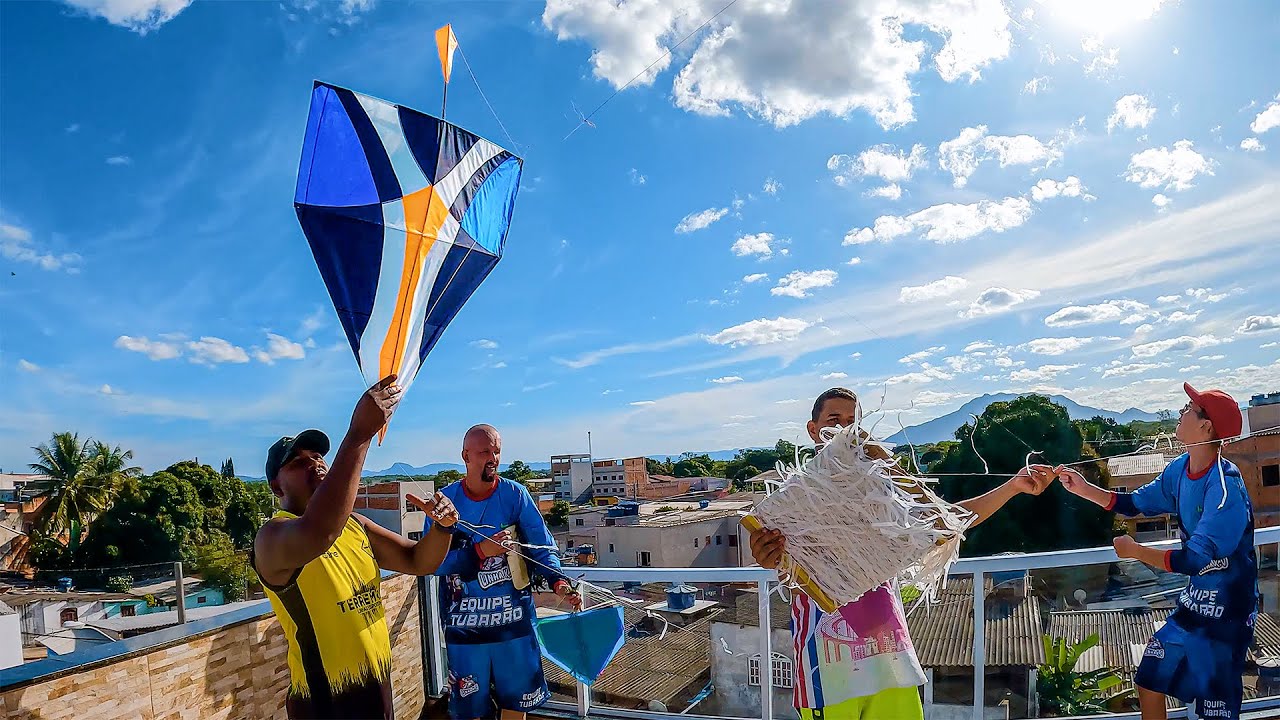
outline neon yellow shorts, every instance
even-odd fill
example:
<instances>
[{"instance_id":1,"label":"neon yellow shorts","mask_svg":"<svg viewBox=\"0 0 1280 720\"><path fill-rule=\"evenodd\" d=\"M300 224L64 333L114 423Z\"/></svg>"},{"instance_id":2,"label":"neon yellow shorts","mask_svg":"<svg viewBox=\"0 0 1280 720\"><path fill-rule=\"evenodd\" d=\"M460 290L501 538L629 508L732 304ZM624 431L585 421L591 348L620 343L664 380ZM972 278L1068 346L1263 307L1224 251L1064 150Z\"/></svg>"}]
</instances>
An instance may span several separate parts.
<instances>
[{"instance_id":1,"label":"neon yellow shorts","mask_svg":"<svg viewBox=\"0 0 1280 720\"><path fill-rule=\"evenodd\" d=\"M800 708L799 713L801 720L923 720L923 708L917 687L887 689L873 695L853 698L837 704L820 709Z\"/></svg>"}]
</instances>

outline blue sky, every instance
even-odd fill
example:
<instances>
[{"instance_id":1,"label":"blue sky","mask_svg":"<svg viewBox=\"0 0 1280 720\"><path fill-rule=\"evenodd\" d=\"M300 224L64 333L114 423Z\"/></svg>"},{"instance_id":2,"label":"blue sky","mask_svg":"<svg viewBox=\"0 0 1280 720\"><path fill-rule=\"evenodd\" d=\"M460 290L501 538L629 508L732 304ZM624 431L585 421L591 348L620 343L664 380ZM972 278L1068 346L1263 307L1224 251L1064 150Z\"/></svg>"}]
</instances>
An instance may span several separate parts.
<instances>
[{"instance_id":1,"label":"blue sky","mask_svg":"<svg viewBox=\"0 0 1280 720\"><path fill-rule=\"evenodd\" d=\"M449 88L449 118L523 154L527 164L503 260L447 329L368 466L455 460L464 428L482 420L504 431L506 460L585 450L589 429L597 456L729 448L797 438L810 398L834 383L856 388L887 432L939 415L984 392L1050 390L1102 408L1178 408L1181 379L1246 395L1280 389L1280 306L1273 293L1280 262L1280 83L1264 68L1280 66L1280 11L1267 2L1084 2L738 2L665 57L664 52L723 7L723 0L678 2L218 3L177 0L73 0L69 3L0 3L0 468L22 469L33 445L64 428L130 448L149 470L192 455L214 464L230 454L242 473L257 474L270 440L310 425L340 434L363 384L290 205L313 78L429 111L438 109L442 86L431 31L448 21L509 139L462 67ZM577 132L575 108L590 111L657 60Z\"/></svg>"}]
</instances>

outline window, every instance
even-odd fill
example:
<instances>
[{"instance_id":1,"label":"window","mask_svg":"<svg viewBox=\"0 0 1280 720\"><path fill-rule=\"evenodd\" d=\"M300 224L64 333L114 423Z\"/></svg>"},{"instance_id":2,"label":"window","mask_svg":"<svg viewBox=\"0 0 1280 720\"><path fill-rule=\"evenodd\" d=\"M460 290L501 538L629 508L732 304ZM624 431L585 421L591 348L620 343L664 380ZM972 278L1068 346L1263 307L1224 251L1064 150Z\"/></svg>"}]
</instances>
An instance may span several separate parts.
<instances>
[{"instance_id":1,"label":"window","mask_svg":"<svg viewBox=\"0 0 1280 720\"><path fill-rule=\"evenodd\" d=\"M197 598L197 604L206 604L207 602L207 597L202 595Z\"/></svg>"},{"instance_id":2,"label":"window","mask_svg":"<svg viewBox=\"0 0 1280 720\"><path fill-rule=\"evenodd\" d=\"M575 521L575 525L578 526L584 526L584 519L580 518L576 518Z\"/></svg>"},{"instance_id":3,"label":"window","mask_svg":"<svg viewBox=\"0 0 1280 720\"><path fill-rule=\"evenodd\" d=\"M134 617L136 614L136 607L133 605L122 605L120 609L121 611L121 617Z\"/></svg>"},{"instance_id":4,"label":"window","mask_svg":"<svg viewBox=\"0 0 1280 720\"><path fill-rule=\"evenodd\" d=\"M793 688L794 676L793 662L786 657L777 653L771 653L771 683L775 688L788 689ZM760 662L760 654L751 656L748 660L748 685L757 686L761 685Z\"/></svg>"},{"instance_id":5,"label":"window","mask_svg":"<svg viewBox=\"0 0 1280 720\"><path fill-rule=\"evenodd\" d=\"M651 553L647 551L639 551L639 563L641 567L647 567L651 566Z\"/></svg>"},{"instance_id":6,"label":"window","mask_svg":"<svg viewBox=\"0 0 1280 720\"><path fill-rule=\"evenodd\" d=\"M613 543L609 543L608 548L608 550L611 554L615 551Z\"/></svg>"},{"instance_id":7,"label":"window","mask_svg":"<svg viewBox=\"0 0 1280 720\"><path fill-rule=\"evenodd\" d=\"M63 625L68 622L73 622L78 620L78 610L75 608L66 608L60 611L60 621Z\"/></svg>"},{"instance_id":8,"label":"window","mask_svg":"<svg viewBox=\"0 0 1280 720\"><path fill-rule=\"evenodd\" d=\"M693 544L695 548L699 548L699 540L696 536L693 541Z\"/></svg>"},{"instance_id":9,"label":"window","mask_svg":"<svg viewBox=\"0 0 1280 720\"><path fill-rule=\"evenodd\" d=\"M421 512L421 509L409 501L407 497L405 499L405 507L404 512L406 513Z\"/></svg>"},{"instance_id":10,"label":"window","mask_svg":"<svg viewBox=\"0 0 1280 720\"><path fill-rule=\"evenodd\" d=\"M1261 470L1263 487L1271 487L1280 486L1280 465L1273 464L1262 466Z\"/></svg>"},{"instance_id":11,"label":"window","mask_svg":"<svg viewBox=\"0 0 1280 720\"><path fill-rule=\"evenodd\" d=\"M708 548L711 544L711 536L709 535L705 537L705 543Z\"/></svg>"},{"instance_id":12,"label":"window","mask_svg":"<svg viewBox=\"0 0 1280 720\"><path fill-rule=\"evenodd\" d=\"M1119 493L1128 492L1127 486L1121 486L1117 485L1109 488L1111 491Z\"/></svg>"},{"instance_id":13,"label":"window","mask_svg":"<svg viewBox=\"0 0 1280 720\"><path fill-rule=\"evenodd\" d=\"M574 546L574 541L571 539L567 541L567 549L572 549Z\"/></svg>"},{"instance_id":14,"label":"window","mask_svg":"<svg viewBox=\"0 0 1280 720\"><path fill-rule=\"evenodd\" d=\"M1136 522L1136 532L1152 532L1165 531L1167 526L1166 522L1162 517L1161 519L1142 521Z\"/></svg>"},{"instance_id":15,"label":"window","mask_svg":"<svg viewBox=\"0 0 1280 720\"><path fill-rule=\"evenodd\" d=\"M730 535L728 538L728 543L730 547L738 547L738 539L737 535Z\"/></svg>"},{"instance_id":16,"label":"window","mask_svg":"<svg viewBox=\"0 0 1280 720\"><path fill-rule=\"evenodd\" d=\"M718 546L722 544L722 538L720 535L716 535L715 538L715 544Z\"/></svg>"}]
</instances>

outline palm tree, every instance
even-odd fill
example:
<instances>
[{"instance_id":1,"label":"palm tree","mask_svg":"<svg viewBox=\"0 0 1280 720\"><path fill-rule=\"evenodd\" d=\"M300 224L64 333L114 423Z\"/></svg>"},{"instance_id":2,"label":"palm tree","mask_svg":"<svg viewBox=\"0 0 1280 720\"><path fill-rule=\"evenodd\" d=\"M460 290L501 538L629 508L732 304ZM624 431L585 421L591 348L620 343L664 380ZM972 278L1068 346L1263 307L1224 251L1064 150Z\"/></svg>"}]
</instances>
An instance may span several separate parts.
<instances>
[{"instance_id":1,"label":"palm tree","mask_svg":"<svg viewBox=\"0 0 1280 720\"><path fill-rule=\"evenodd\" d=\"M132 452L109 447L103 443L81 442L77 433L54 433L50 442L33 448L39 461L30 465L32 470L47 477L35 484L39 496L44 498L43 504L34 512L33 529L46 537L59 538L64 532L68 534L70 548L78 546L82 528L108 506L121 479L139 474L141 469L126 465L132 457Z\"/></svg>"},{"instance_id":2,"label":"palm tree","mask_svg":"<svg viewBox=\"0 0 1280 720\"><path fill-rule=\"evenodd\" d=\"M1127 691L1108 697L1110 691L1123 683L1122 679L1109 668L1101 668L1088 671L1077 671L1076 666L1082 655L1099 644L1099 635L1094 633L1078 643L1070 644L1063 638L1053 638L1046 634L1042 638L1047 663L1038 666L1037 690L1039 695L1041 712L1046 716L1099 714L1107 711L1106 702L1127 695Z\"/></svg>"}]
</instances>

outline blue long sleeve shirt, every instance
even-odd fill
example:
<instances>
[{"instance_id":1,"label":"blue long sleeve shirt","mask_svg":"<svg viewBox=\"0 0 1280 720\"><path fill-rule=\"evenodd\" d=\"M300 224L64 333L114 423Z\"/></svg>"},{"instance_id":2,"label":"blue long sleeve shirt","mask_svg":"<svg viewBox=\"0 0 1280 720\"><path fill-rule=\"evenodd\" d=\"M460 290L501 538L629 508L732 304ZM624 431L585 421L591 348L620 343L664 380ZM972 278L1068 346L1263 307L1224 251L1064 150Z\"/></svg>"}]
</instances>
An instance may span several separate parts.
<instances>
[{"instance_id":1,"label":"blue long sleeve shirt","mask_svg":"<svg viewBox=\"0 0 1280 720\"><path fill-rule=\"evenodd\" d=\"M492 643L532 634L535 611L531 588L516 589L506 554L481 561L475 547L485 539L511 526L515 526L519 542L535 547L518 547L518 551L529 559L525 561L530 576L541 576L551 584L564 579L554 541L532 497L522 485L500 477L491 495L476 500L466 493L461 482L452 483L441 490L455 505L461 522L454 526L452 544L445 559L435 574L443 577L440 588L440 604L444 618L446 642L462 644ZM424 533L432 524L428 518Z\"/></svg>"},{"instance_id":2,"label":"blue long sleeve shirt","mask_svg":"<svg viewBox=\"0 0 1280 720\"><path fill-rule=\"evenodd\" d=\"M1188 576L1188 583L1180 595L1173 619L1187 626L1206 627L1223 636L1232 635L1235 628L1245 624L1257 609L1258 595L1253 512L1250 500L1238 467L1222 458L1201 475L1193 477L1189 471L1189 454L1184 454L1170 463L1156 479L1132 493L1114 493L1110 509L1124 516L1174 514L1179 518L1181 547L1166 553L1166 569Z\"/></svg>"}]
</instances>

